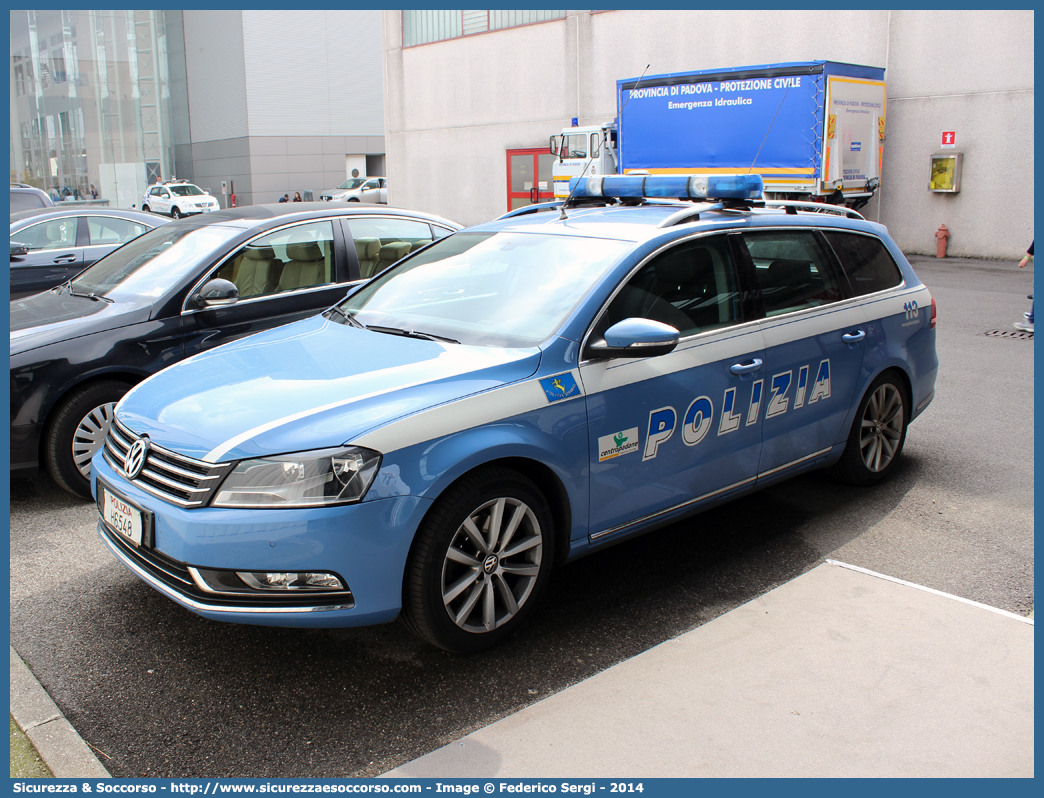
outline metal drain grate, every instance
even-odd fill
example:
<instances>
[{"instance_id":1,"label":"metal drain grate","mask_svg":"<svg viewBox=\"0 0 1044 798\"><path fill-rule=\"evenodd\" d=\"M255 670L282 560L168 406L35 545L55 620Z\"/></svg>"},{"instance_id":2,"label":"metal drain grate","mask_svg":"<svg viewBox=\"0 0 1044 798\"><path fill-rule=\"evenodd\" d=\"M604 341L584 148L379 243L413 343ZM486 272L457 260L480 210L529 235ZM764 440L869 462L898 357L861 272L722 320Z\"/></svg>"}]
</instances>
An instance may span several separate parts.
<instances>
[{"instance_id":1,"label":"metal drain grate","mask_svg":"<svg viewBox=\"0 0 1044 798\"><path fill-rule=\"evenodd\" d=\"M1033 340L1034 336L1034 332L1015 330L989 330L982 334L986 336L1020 340Z\"/></svg>"}]
</instances>

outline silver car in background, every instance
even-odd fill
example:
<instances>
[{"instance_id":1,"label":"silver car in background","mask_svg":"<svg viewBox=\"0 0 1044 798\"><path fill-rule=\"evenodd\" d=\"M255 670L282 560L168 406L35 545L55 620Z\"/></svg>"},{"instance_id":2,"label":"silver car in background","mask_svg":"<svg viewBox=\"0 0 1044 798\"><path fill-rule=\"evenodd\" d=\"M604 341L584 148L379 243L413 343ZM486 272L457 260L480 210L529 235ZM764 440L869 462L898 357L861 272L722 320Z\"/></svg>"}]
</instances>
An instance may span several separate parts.
<instances>
[{"instance_id":1,"label":"silver car in background","mask_svg":"<svg viewBox=\"0 0 1044 798\"><path fill-rule=\"evenodd\" d=\"M336 188L322 191L318 196L321 201L359 202L387 204L388 200L386 177L373 177L371 178L352 178L346 181Z\"/></svg>"}]
</instances>

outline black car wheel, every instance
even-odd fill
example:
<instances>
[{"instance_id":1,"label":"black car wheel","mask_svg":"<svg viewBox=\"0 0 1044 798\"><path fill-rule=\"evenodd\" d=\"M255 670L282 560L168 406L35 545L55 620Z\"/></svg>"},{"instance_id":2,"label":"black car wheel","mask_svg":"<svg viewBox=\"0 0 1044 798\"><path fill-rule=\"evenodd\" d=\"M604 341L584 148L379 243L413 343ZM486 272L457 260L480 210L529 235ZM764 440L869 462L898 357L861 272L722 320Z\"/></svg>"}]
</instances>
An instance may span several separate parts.
<instances>
[{"instance_id":1,"label":"black car wheel","mask_svg":"<svg viewBox=\"0 0 1044 798\"><path fill-rule=\"evenodd\" d=\"M905 386L900 378L892 372L885 372L876 378L862 399L843 454L833 471L842 481L857 485L871 485L885 478L894 467L903 449L909 419L908 404Z\"/></svg>"},{"instance_id":2,"label":"black car wheel","mask_svg":"<svg viewBox=\"0 0 1044 798\"><path fill-rule=\"evenodd\" d=\"M355 197L351 197L346 201L351 202L360 202L359 198Z\"/></svg>"},{"instance_id":3,"label":"black car wheel","mask_svg":"<svg viewBox=\"0 0 1044 798\"><path fill-rule=\"evenodd\" d=\"M546 500L532 482L513 471L502 468L491 468L468 475L449 488L435 503L419 529L406 571L402 620L411 631L435 645L454 653L470 653L492 647L517 630L532 612L546 586L552 562L553 523Z\"/></svg>"},{"instance_id":4,"label":"black car wheel","mask_svg":"<svg viewBox=\"0 0 1044 798\"><path fill-rule=\"evenodd\" d=\"M142 211L145 212L151 212L151 208L147 205L143 205L142 207Z\"/></svg>"},{"instance_id":5,"label":"black car wheel","mask_svg":"<svg viewBox=\"0 0 1044 798\"><path fill-rule=\"evenodd\" d=\"M171 217L176 220L181 218L181 213L178 207L174 207L171 211Z\"/></svg>"},{"instance_id":6,"label":"black car wheel","mask_svg":"<svg viewBox=\"0 0 1044 798\"><path fill-rule=\"evenodd\" d=\"M63 402L50 425L45 438L45 457L49 473L60 486L72 493L90 499L91 458L103 445L111 424L115 405L132 386L120 381L106 380L92 383L77 390Z\"/></svg>"}]
</instances>

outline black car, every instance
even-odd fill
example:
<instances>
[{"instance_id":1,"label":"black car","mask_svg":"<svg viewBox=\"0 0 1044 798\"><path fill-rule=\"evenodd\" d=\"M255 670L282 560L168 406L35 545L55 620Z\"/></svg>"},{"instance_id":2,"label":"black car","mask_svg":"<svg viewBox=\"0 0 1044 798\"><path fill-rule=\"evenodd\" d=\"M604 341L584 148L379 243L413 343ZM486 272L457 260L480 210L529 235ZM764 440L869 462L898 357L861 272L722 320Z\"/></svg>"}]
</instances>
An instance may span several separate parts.
<instances>
[{"instance_id":1,"label":"black car","mask_svg":"<svg viewBox=\"0 0 1044 798\"><path fill-rule=\"evenodd\" d=\"M60 486L89 499L90 460L106 438L115 405L132 386L168 365L218 345L316 313L342 299L352 284L368 278L412 251L461 228L457 224L433 215L381 206L297 203L250 206L186 218L161 226L132 240L72 279L45 292L11 302L11 471L14 476L32 476L43 463Z\"/></svg>"},{"instance_id":2,"label":"black car","mask_svg":"<svg viewBox=\"0 0 1044 798\"><path fill-rule=\"evenodd\" d=\"M112 209L96 206L82 206L71 208L56 207L27 210L11 214L10 291L13 300L46 290L67 280L123 244L169 220L136 210Z\"/></svg>"},{"instance_id":3,"label":"black car","mask_svg":"<svg viewBox=\"0 0 1044 798\"><path fill-rule=\"evenodd\" d=\"M15 212L32 209L53 207L54 203L48 194L40 189L21 183L10 183L10 212Z\"/></svg>"}]
</instances>

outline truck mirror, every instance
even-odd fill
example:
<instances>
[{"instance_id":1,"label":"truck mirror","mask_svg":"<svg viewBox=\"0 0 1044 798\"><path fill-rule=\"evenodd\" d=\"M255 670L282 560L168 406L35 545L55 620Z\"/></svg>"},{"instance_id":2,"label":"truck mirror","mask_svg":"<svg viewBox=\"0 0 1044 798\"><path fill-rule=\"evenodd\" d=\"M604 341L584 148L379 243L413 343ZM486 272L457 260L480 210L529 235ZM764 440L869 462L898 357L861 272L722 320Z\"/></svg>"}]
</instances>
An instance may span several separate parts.
<instances>
[{"instance_id":1,"label":"truck mirror","mask_svg":"<svg viewBox=\"0 0 1044 798\"><path fill-rule=\"evenodd\" d=\"M550 154L555 155L559 155L558 148L558 141L556 136L552 135L550 138Z\"/></svg>"}]
</instances>

